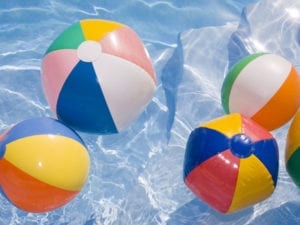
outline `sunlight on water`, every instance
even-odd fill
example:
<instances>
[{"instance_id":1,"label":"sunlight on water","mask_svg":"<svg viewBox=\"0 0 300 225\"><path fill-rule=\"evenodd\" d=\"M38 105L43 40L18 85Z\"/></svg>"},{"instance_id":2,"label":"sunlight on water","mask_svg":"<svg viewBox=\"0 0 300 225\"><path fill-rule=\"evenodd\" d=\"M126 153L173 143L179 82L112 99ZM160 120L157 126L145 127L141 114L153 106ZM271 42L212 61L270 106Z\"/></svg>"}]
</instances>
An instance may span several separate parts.
<instances>
[{"instance_id":1,"label":"sunlight on water","mask_svg":"<svg viewBox=\"0 0 300 225\"><path fill-rule=\"evenodd\" d=\"M133 0L121 2L116 0L108 1L59 1L55 0L23 1L1 1L0 9L0 129L3 130L9 126L22 120L36 116L52 116L44 96L40 80L40 64L45 51L56 36L72 23L85 18L97 18L113 20L126 24L134 29L143 40L156 69L158 86L155 96L142 115L128 130L116 135L102 136L80 133L89 150L91 158L91 169L88 181L79 196L67 205L52 212L40 214L26 213L14 207L0 194L0 224L48 224L73 224L137 225L246 224L300 224L298 216L300 209L300 193L286 173L283 157L287 125L274 132L280 146L280 166L278 186L273 195L265 201L247 209L229 216L220 215L195 197L185 186L182 179L182 166L186 141L192 129L203 122L222 115L220 92L223 79L231 65L247 54L262 51L280 54L288 59L300 70L299 31L299 20L300 4L297 0L233 1L209 1Z\"/></svg>"}]
</instances>

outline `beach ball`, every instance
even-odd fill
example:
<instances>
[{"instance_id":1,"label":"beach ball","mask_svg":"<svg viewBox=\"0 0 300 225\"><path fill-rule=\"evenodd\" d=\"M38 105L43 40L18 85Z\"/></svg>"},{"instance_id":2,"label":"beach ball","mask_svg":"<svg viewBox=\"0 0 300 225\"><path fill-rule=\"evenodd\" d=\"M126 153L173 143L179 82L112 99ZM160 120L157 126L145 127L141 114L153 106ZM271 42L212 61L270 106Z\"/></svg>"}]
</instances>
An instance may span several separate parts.
<instances>
[{"instance_id":1,"label":"beach ball","mask_svg":"<svg viewBox=\"0 0 300 225\"><path fill-rule=\"evenodd\" d=\"M129 127L139 116L144 110L153 97L156 87L156 79L155 72L148 54L142 42L136 33L126 25L112 21L93 19L82 20L72 25L65 30L55 39L46 52L42 60L41 73L42 84L46 98L52 110L56 117L75 129L87 132L103 134L108 134L117 133Z\"/></svg>"},{"instance_id":2,"label":"beach ball","mask_svg":"<svg viewBox=\"0 0 300 225\"><path fill-rule=\"evenodd\" d=\"M273 192L276 186L278 174L278 149L276 141L270 133L252 120L237 113L233 113L216 119L203 124L192 131L190 135L187 143L184 161L184 181L187 187L200 199L214 209L222 213L232 213L251 206L269 197Z\"/></svg>"},{"instance_id":3,"label":"beach ball","mask_svg":"<svg viewBox=\"0 0 300 225\"><path fill-rule=\"evenodd\" d=\"M273 130L283 125L293 117L297 110L300 104L300 81L299 76L294 66L288 61L279 55L264 53L259 53L255 54L249 55L237 62L230 70L224 80L222 88L222 101L223 107L226 113L238 112L252 119L264 127L269 130Z\"/></svg>"},{"instance_id":4,"label":"beach ball","mask_svg":"<svg viewBox=\"0 0 300 225\"><path fill-rule=\"evenodd\" d=\"M49 118L35 118L23 121L13 126L1 136L0 145L0 186L3 194L12 204L25 211L34 213L51 211L64 205L73 199L81 190L87 178L89 170L89 156L85 146L82 140L75 132L56 120Z\"/></svg>"},{"instance_id":5,"label":"beach ball","mask_svg":"<svg viewBox=\"0 0 300 225\"><path fill-rule=\"evenodd\" d=\"M286 146L285 156L286 168L288 173L296 185L300 187L300 111L298 111L293 119L289 128L287 137Z\"/></svg>"}]
</instances>

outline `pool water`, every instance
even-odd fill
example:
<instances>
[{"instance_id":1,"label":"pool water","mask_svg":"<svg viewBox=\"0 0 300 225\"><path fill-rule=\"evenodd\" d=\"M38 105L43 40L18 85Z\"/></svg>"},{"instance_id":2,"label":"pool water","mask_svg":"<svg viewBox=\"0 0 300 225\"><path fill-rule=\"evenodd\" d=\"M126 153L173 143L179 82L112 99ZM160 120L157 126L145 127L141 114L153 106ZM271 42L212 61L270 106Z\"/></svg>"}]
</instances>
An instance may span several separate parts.
<instances>
[{"instance_id":1,"label":"pool water","mask_svg":"<svg viewBox=\"0 0 300 225\"><path fill-rule=\"evenodd\" d=\"M40 78L40 65L44 53L52 41L69 25L81 19L92 18L108 19L126 24L134 29L140 36L149 52L157 74L158 87L154 97L144 112L130 128L119 134L103 136L93 134L79 133L88 147L91 159L91 168L88 180L81 193L67 205L55 211L40 214L26 213L13 206L0 194L0 224L7 225L20 224L103 225L134 225L253 224L290 224L300 224L300 190L296 187L287 174L284 163L284 147L288 124L273 132L278 142L280 150L280 168L277 188L270 198L254 206L231 215L222 215L213 210L191 193L183 183L182 169L185 146L189 134L198 124L222 115L220 92L223 79L230 66L247 54L258 52L271 52L279 54L291 61L300 70L300 2L296 0L227 0L196 1L168 0L136 0L120 1L116 0L60 1L56 0L26 1L0 1L0 129L3 130L9 126L25 119L40 116L53 116L43 94Z\"/></svg>"}]
</instances>

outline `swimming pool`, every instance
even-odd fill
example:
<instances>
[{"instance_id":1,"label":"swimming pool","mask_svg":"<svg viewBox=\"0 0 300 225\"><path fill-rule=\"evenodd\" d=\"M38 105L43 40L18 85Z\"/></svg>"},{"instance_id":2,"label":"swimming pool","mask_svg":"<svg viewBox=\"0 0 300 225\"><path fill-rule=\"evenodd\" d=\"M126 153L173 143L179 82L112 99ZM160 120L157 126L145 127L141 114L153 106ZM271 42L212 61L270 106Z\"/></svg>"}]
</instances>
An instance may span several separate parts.
<instances>
[{"instance_id":1,"label":"swimming pool","mask_svg":"<svg viewBox=\"0 0 300 225\"><path fill-rule=\"evenodd\" d=\"M127 24L139 34L150 54L156 70L158 83L156 94L146 110L128 130L117 135L103 136L79 133L89 148L91 159L91 169L88 181L81 193L68 205L52 212L40 214L29 214L15 208L1 194L0 224L122 224L146 225L157 224L178 225L207 224L300 224L298 215L300 211L300 193L286 173L283 157L287 125L274 132L280 146L280 167L278 185L273 195L265 201L233 215L225 216L217 213L195 197L185 186L182 179L182 169L184 150L187 138L192 129L199 124L223 114L220 98L220 91L223 78L229 66L246 54L261 51L267 51L280 54L287 58L299 69L299 31L300 3L295 0L275 0L256 1L252 0L208 1L135 0L125 1L112 0L108 1L85 1L73 0L68 2L43 0L37 2L32 0L24 1L1 1L0 6L0 127L2 131L12 124L31 117L52 115L44 97L40 81L40 65L44 52L56 36L68 26L78 20L88 18L98 18L114 20Z\"/></svg>"}]
</instances>

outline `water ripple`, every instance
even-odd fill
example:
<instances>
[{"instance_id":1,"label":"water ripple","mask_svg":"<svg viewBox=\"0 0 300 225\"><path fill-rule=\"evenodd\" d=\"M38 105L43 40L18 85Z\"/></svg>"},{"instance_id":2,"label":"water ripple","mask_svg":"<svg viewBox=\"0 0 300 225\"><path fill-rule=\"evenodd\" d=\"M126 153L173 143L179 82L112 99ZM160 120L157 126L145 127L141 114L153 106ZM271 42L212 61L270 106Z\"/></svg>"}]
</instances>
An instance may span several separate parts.
<instances>
[{"instance_id":1,"label":"water ripple","mask_svg":"<svg viewBox=\"0 0 300 225\"><path fill-rule=\"evenodd\" d=\"M238 58L234 54L241 56L244 52L263 47L286 53L297 64L300 31L296 21L297 13L294 9L299 7L295 1L262 1L247 9L240 17L244 5L256 2L251 0L207 1L133 0L121 2L117 0L103 1L93 0L87 1L29 0L27 1L0 1L0 129L4 128L22 119L37 116L48 116L52 115L44 97L40 80L40 64L44 53L52 41L68 26L77 21L88 17L115 20L130 26L139 34L148 50L156 69L158 86L155 96L139 119L127 130L119 134L108 136L99 136L80 133L87 145L91 156L91 169L89 178L81 193L69 204L53 212L38 214L26 213L15 208L0 194L1 203L0 224L75 224L139 225L218 224L241 224L262 222L265 217L272 222L268 213L296 218L298 205L291 200L300 194L287 175L281 161L279 187L272 199L236 215L227 217L220 215L195 198L185 187L182 180L182 168L185 145L189 134L194 127L203 122L223 114L220 104L219 90L230 59ZM271 13L278 13L277 19L271 20ZM283 140L283 133L277 132L277 136ZM264 32L273 33L272 40ZM279 15L284 4L287 10ZM236 47L235 51L229 47L228 42ZM264 21L261 15L265 15L266 9L268 13ZM283 43L291 43L286 47ZM278 30L271 29L279 26Z\"/></svg>"}]
</instances>

